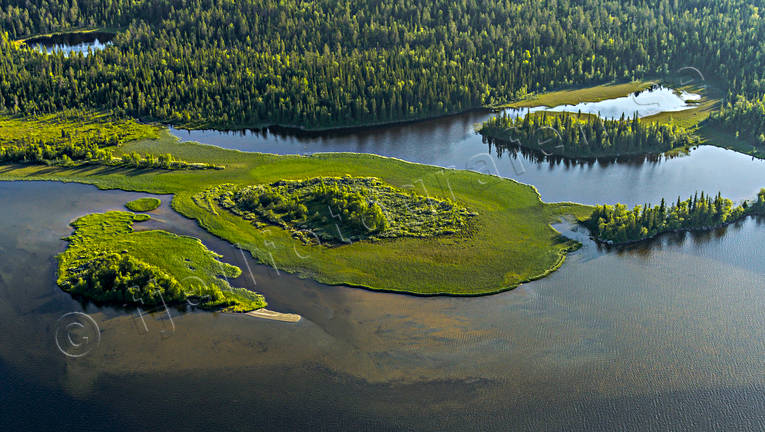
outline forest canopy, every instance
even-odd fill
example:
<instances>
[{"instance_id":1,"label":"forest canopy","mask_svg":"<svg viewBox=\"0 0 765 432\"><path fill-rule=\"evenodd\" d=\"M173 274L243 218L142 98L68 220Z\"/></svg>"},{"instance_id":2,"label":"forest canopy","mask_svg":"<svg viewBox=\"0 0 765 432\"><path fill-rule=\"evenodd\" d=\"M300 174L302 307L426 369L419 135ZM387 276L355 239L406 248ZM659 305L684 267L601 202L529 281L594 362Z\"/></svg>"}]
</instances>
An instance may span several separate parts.
<instances>
[{"instance_id":1,"label":"forest canopy","mask_svg":"<svg viewBox=\"0 0 765 432\"><path fill-rule=\"evenodd\" d=\"M714 197L701 193L682 201L678 197L677 202L668 206L663 198L659 206L652 206L648 204L637 206L631 210L622 204L597 206L584 224L590 229L594 237L600 241L614 244L634 242L650 238L666 232L710 229L731 223L750 215L765 215L765 189L761 189L755 201L735 206L731 200L724 198L719 194Z\"/></svg>"},{"instance_id":2,"label":"forest canopy","mask_svg":"<svg viewBox=\"0 0 765 432\"><path fill-rule=\"evenodd\" d=\"M765 21L756 1L748 0L581 0L441 0L431 1L357 0L301 2L294 0L145 0L65 0L0 0L0 112L27 115L76 108L107 110L137 118L193 127L239 128L275 124L321 128L420 118L504 103L555 88L680 74L679 70L691 66L727 92L730 104L740 95L758 101L765 90ZM16 42L24 37L84 27L119 29L110 46L87 55L45 55Z\"/></svg>"},{"instance_id":3,"label":"forest canopy","mask_svg":"<svg viewBox=\"0 0 765 432\"><path fill-rule=\"evenodd\" d=\"M636 115L631 119L605 120L596 115L565 113L555 113L542 111L519 117L502 115L491 118L482 124L479 131L484 138L498 146L519 146L553 155L576 158L656 153L693 146L700 142L699 138L681 126L671 123L662 123L641 121Z\"/></svg>"}]
</instances>

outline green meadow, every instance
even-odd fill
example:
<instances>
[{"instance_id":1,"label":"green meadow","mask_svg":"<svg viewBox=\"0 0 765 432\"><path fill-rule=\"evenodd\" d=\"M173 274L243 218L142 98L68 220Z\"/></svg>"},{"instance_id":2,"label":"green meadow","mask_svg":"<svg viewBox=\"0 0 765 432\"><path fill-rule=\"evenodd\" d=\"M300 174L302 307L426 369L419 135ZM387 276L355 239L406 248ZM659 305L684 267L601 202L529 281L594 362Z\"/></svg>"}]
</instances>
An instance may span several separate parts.
<instances>
[{"instance_id":1,"label":"green meadow","mask_svg":"<svg viewBox=\"0 0 765 432\"><path fill-rule=\"evenodd\" d=\"M590 207L570 203L544 204L533 187L508 180L473 172L446 169L366 154L337 153L308 156L281 156L233 151L192 143L180 143L166 132L161 132L159 139L146 139L123 145L115 153L135 152L158 155L169 153L178 159L226 166L224 170L166 170L94 165L71 167L19 164L0 165L0 180L51 180L88 183L106 189L119 189L160 194L174 194L172 207L185 216L195 219L206 230L252 253L259 261L276 269L329 284L345 284L373 289L420 294L480 295L511 289L520 283L544 276L561 265L567 252L579 245L561 236L549 225L567 215L579 217L589 214ZM268 184L281 180L301 180L316 177L340 177L346 175L377 178L395 187L425 196L453 201L478 215L471 217L470 228L456 234L422 238L383 239L375 242L365 241L334 247L307 244L294 238L288 230L274 226L260 228L230 212L200 207L192 198L195 194L220 184L251 185Z\"/></svg>"}]
</instances>

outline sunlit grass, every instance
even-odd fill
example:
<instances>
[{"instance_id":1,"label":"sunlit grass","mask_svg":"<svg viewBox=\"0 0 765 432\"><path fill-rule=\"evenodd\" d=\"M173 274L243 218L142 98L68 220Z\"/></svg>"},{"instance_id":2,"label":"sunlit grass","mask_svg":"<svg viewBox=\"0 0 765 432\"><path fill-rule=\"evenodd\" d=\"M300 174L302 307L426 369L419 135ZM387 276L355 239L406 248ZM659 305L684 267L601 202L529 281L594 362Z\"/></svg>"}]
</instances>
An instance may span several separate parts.
<instances>
[{"instance_id":1,"label":"sunlit grass","mask_svg":"<svg viewBox=\"0 0 765 432\"><path fill-rule=\"evenodd\" d=\"M209 162L226 166L226 170L184 171L164 171L98 166L76 167L54 167L27 165L0 165L0 180L57 180L90 183L102 188L113 188L162 194L174 194L173 207L184 215L195 219L208 231L249 251L261 262L279 269L330 284L348 284L376 289L422 294L474 295L492 293L512 288L523 282L543 276L560 265L568 251L578 245L563 237L549 225L565 214L580 216L589 214L589 207L575 204L555 205L542 203L534 188L514 181L472 172L446 169L366 154L337 153L308 156L281 156L233 151L191 143L182 143L164 131L158 140L146 140L125 145L121 151L159 154L168 153L188 161ZM197 205L192 198L194 194L215 185L226 183L246 185L272 183L279 180L297 180L323 176L345 176L376 177L394 186L428 196L452 200L478 214L470 220L471 229L462 234L429 238L401 238L375 242L361 241L335 248L320 247L303 243L281 228L258 229L251 223L227 211L211 212Z\"/></svg>"},{"instance_id":2,"label":"sunlit grass","mask_svg":"<svg viewBox=\"0 0 765 432\"><path fill-rule=\"evenodd\" d=\"M129 212L109 212L101 214L91 214L78 219L72 223L76 231L68 238L69 246L58 258L59 265L58 284L66 289L77 284L76 279L82 275L77 271L93 261L112 254L127 257L150 267L158 274L175 281L180 287L180 293L173 298L166 296L161 300L170 303L177 303L194 298L193 303L208 308L219 308L231 311L243 312L265 307L266 303L263 297L248 290L232 288L225 278L236 278L242 273L239 268L219 261L220 255L209 250L196 238L181 236L158 230L133 232L132 224L146 219ZM126 304L151 305L150 299L128 297L122 300ZM94 289L84 296L96 298L103 293L103 289Z\"/></svg>"},{"instance_id":3,"label":"sunlit grass","mask_svg":"<svg viewBox=\"0 0 765 432\"><path fill-rule=\"evenodd\" d=\"M136 212L146 212L154 210L161 205L161 200L157 198L151 197L147 197L128 202L125 206L130 210Z\"/></svg>"}]
</instances>

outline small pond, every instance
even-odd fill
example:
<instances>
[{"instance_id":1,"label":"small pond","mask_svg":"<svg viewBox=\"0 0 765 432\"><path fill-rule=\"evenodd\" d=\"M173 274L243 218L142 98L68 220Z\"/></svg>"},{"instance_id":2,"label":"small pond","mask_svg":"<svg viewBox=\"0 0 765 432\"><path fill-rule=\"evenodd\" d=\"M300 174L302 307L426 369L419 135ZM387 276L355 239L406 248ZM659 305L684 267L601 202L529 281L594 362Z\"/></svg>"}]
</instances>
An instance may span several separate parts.
<instances>
[{"instance_id":1,"label":"small pond","mask_svg":"<svg viewBox=\"0 0 765 432\"><path fill-rule=\"evenodd\" d=\"M605 119L618 120L623 116L627 118L632 118L636 112L639 118L651 116L665 112L677 112L695 108L695 103L701 99L701 95L676 90L661 86L656 86L646 90L632 93L623 97L594 102L584 102L574 105L563 105L552 107L541 106L528 108L509 109L504 112L513 117L524 115L529 112L546 111L595 114Z\"/></svg>"},{"instance_id":2,"label":"small pond","mask_svg":"<svg viewBox=\"0 0 765 432\"><path fill-rule=\"evenodd\" d=\"M89 51L101 50L110 45L115 34L107 32L76 32L50 35L37 37L26 40L25 44L32 47L36 50L50 54L61 52L66 56L81 52L86 57Z\"/></svg>"}]
</instances>

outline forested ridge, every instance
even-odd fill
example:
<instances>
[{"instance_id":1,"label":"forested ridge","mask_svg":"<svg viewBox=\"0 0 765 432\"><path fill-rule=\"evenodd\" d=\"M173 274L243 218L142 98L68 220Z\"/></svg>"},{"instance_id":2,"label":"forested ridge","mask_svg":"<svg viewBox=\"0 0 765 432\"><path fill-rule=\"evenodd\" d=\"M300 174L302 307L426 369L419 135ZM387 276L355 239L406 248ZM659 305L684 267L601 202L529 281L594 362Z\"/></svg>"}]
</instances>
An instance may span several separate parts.
<instances>
[{"instance_id":1,"label":"forested ridge","mask_svg":"<svg viewBox=\"0 0 765 432\"><path fill-rule=\"evenodd\" d=\"M677 124L640 121L636 114L632 119L605 120L595 115L576 113L556 113L540 112L518 117L503 115L491 118L481 125L480 132L484 138L498 146L520 146L547 154L574 158L661 153L675 149L685 148L698 144L701 140L687 130Z\"/></svg>"},{"instance_id":2,"label":"forested ridge","mask_svg":"<svg viewBox=\"0 0 765 432\"><path fill-rule=\"evenodd\" d=\"M359 1L322 0L314 2L262 0L115 0L106 2L93 0L0 0L0 26L6 34L0 44L0 109L12 113L52 112L71 107L105 109L129 116L190 126L241 127L274 124L326 127L418 118L508 102L534 92L571 86L676 74L683 66L693 66L733 96L760 98L765 88L765 21L761 18L762 0L626 0L511 0ZM42 55L12 41L26 36L81 27L119 28L112 46L87 56Z\"/></svg>"}]
</instances>

